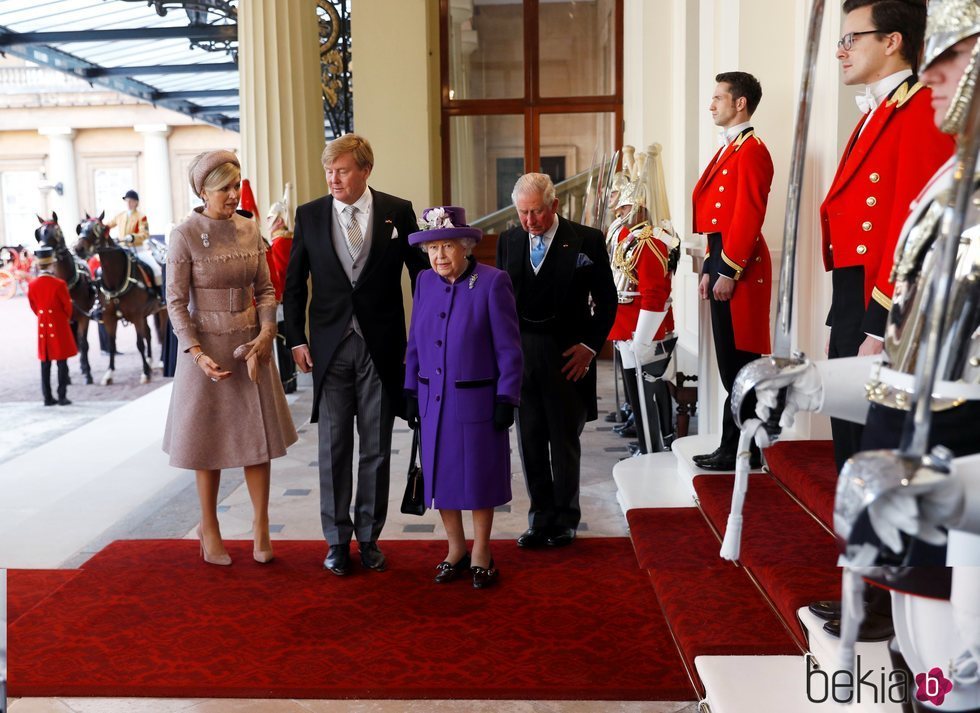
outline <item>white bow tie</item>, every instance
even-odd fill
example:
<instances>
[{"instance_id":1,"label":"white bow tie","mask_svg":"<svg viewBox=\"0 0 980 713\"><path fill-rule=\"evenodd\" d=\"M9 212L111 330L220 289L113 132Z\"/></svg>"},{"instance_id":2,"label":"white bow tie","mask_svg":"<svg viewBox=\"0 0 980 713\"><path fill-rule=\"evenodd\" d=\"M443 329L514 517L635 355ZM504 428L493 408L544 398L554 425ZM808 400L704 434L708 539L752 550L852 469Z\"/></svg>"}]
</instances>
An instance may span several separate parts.
<instances>
[{"instance_id":1,"label":"white bow tie","mask_svg":"<svg viewBox=\"0 0 980 713\"><path fill-rule=\"evenodd\" d=\"M856 103L859 109L863 114L867 114L877 108L878 102L868 87L866 87L864 94L860 94L855 96Z\"/></svg>"}]
</instances>

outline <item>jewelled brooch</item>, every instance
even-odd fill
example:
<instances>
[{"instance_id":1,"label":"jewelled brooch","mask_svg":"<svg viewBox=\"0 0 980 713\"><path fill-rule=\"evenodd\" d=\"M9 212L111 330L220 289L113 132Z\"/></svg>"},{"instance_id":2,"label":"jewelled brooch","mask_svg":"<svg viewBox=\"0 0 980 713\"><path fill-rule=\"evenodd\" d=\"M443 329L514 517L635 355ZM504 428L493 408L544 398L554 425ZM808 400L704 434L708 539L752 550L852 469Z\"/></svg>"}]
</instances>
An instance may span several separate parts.
<instances>
[{"instance_id":1,"label":"jewelled brooch","mask_svg":"<svg viewBox=\"0 0 980 713\"><path fill-rule=\"evenodd\" d=\"M478 273L473 273L469 279L468 289L472 290L473 289L478 277Z\"/></svg>"},{"instance_id":2,"label":"jewelled brooch","mask_svg":"<svg viewBox=\"0 0 980 713\"><path fill-rule=\"evenodd\" d=\"M207 233L202 233L200 237L205 248L210 248L209 234Z\"/></svg>"}]
</instances>

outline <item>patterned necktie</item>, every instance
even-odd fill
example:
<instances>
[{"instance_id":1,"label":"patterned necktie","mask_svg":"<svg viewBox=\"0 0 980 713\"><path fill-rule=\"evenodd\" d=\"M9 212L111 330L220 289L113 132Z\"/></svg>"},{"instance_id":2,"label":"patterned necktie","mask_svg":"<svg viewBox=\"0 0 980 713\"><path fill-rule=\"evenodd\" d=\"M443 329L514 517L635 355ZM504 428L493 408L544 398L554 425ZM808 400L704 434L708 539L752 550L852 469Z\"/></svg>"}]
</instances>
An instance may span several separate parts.
<instances>
[{"instance_id":1,"label":"patterned necktie","mask_svg":"<svg viewBox=\"0 0 980 713\"><path fill-rule=\"evenodd\" d=\"M356 262L362 250L364 242L360 227L355 216L358 210L355 206L347 206L343 211L346 217L347 224L346 229L346 240L348 249L351 256L352 260Z\"/></svg>"},{"instance_id":2,"label":"patterned necktie","mask_svg":"<svg viewBox=\"0 0 980 713\"><path fill-rule=\"evenodd\" d=\"M545 248L542 237L537 235L532 235L532 244L530 253L530 257L532 265L536 270L539 267L545 256Z\"/></svg>"}]
</instances>

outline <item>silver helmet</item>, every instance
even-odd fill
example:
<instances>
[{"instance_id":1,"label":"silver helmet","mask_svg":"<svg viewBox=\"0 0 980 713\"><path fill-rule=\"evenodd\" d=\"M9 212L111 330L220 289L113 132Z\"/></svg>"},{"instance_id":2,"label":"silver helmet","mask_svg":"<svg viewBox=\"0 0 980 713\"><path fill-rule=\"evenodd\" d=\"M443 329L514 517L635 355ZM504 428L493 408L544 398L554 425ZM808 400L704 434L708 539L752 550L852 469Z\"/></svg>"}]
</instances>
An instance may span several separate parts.
<instances>
[{"instance_id":1,"label":"silver helmet","mask_svg":"<svg viewBox=\"0 0 980 713\"><path fill-rule=\"evenodd\" d=\"M931 0L928 4L928 13L925 37L925 46L921 68L926 69L945 52L959 42L980 33L980 0ZM943 132L957 135L963 128L966 110L974 90L973 69L980 53L980 41L974 45L969 64L961 80L940 127Z\"/></svg>"}]
</instances>

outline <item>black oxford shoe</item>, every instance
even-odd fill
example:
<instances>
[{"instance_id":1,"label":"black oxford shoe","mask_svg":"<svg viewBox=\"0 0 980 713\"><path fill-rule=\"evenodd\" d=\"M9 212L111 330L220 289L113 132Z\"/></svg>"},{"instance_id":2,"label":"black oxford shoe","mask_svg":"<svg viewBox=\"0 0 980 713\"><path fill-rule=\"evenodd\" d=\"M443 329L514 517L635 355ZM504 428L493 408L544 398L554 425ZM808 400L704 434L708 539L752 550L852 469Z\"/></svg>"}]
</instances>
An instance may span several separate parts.
<instances>
[{"instance_id":1,"label":"black oxford shoe","mask_svg":"<svg viewBox=\"0 0 980 713\"><path fill-rule=\"evenodd\" d=\"M558 547L570 545L576 536L576 530L572 528L565 528L557 531L547 538L546 543L548 547Z\"/></svg>"},{"instance_id":2,"label":"black oxford shoe","mask_svg":"<svg viewBox=\"0 0 980 713\"><path fill-rule=\"evenodd\" d=\"M858 635L858 641L864 642L887 641L895 634L891 618L867 613L859 628ZM838 619L825 622L823 630L839 639L841 631L841 621Z\"/></svg>"},{"instance_id":3,"label":"black oxford shoe","mask_svg":"<svg viewBox=\"0 0 980 713\"><path fill-rule=\"evenodd\" d=\"M840 620L841 616L841 601L837 600L819 600L808 605L808 610L816 616L826 621L836 620Z\"/></svg>"},{"instance_id":4,"label":"black oxford shoe","mask_svg":"<svg viewBox=\"0 0 980 713\"><path fill-rule=\"evenodd\" d=\"M447 583L456 580L462 572L471 569L471 558L468 552L455 564L445 561L436 566L437 572L434 581L437 583Z\"/></svg>"},{"instance_id":5,"label":"black oxford shoe","mask_svg":"<svg viewBox=\"0 0 980 713\"><path fill-rule=\"evenodd\" d=\"M350 565L349 544L344 544L330 546L324 564L324 568L337 575L342 576L348 574Z\"/></svg>"},{"instance_id":6,"label":"black oxford shoe","mask_svg":"<svg viewBox=\"0 0 980 713\"><path fill-rule=\"evenodd\" d=\"M386 558L379 548L376 542L359 542L359 551L361 563L365 568L380 572L385 571L386 567Z\"/></svg>"},{"instance_id":7,"label":"black oxford shoe","mask_svg":"<svg viewBox=\"0 0 980 713\"><path fill-rule=\"evenodd\" d=\"M529 527L517 540L518 546L524 548L535 548L544 546L548 537L547 532L541 528Z\"/></svg>"}]
</instances>

